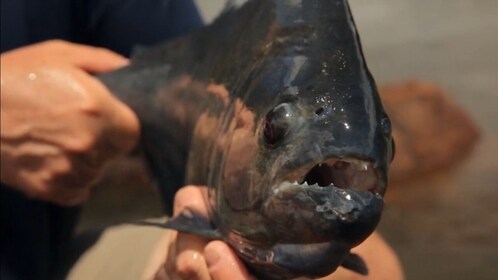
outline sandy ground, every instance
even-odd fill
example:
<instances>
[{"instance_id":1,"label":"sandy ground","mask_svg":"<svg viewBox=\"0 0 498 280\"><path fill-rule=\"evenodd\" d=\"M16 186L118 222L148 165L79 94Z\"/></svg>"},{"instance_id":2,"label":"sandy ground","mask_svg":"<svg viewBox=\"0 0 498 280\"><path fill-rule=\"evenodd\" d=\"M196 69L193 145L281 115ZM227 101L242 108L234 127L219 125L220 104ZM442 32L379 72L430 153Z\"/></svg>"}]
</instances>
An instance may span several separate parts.
<instances>
[{"instance_id":1,"label":"sandy ground","mask_svg":"<svg viewBox=\"0 0 498 280\"><path fill-rule=\"evenodd\" d=\"M400 183L390 187L385 214L379 229L399 254L407 275L407 279L449 279L453 280L478 279L496 279L498 254L498 165L496 161L498 154L498 54L498 1L492 0L350 0L362 40L367 61L374 76L379 84L410 79L420 79L432 81L447 89L454 99L468 111L482 129L482 140L471 155L462 163L447 170L413 181ZM94 247L83 256L71 272L71 279L138 279L142 273L151 251L161 234L161 230L139 228L128 226L110 227ZM86 208L79 229L79 233L108 224L158 215L160 208L154 192L149 189L138 189L132 186L122 186L119 190L108 188L100 188ZM212 18L220 6L219 1L199 1L207 19Z\"/></svg>"}]
</instances>

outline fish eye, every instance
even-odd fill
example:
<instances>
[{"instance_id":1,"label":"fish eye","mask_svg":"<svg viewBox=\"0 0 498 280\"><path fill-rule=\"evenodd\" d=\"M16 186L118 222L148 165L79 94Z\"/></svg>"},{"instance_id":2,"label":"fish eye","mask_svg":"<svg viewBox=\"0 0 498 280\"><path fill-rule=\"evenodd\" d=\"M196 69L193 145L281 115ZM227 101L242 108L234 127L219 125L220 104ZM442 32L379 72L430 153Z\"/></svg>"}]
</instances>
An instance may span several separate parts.
<instances>
[{"instance_id":1,"label":"fish eye","mask_svg":"<svg viewBox=\"0 0 498 280\"><path fill-rule=\"evenodd\" d=\"M270 145L273 145L281 141L287 134L290 128L292 122L293 116L293 112L291 106L287 103L282 103L273 108L266 116L264 125L264 129L263 134L265 142Z\"/></svg>"}]
</instances>

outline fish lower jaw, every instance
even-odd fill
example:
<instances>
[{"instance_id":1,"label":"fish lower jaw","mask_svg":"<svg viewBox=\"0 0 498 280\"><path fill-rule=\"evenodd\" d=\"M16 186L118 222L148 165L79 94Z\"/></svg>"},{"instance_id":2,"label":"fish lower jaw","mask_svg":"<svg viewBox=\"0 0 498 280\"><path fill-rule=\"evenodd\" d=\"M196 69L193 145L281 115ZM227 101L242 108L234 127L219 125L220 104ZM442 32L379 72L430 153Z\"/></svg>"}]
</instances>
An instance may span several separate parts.
<instances>
[{"instance_id":1,"label":"fish lower jaw","mask_svg":"<svg viewBox=\"0 0 498 280\"><path fill-rule=\"evenodd\" d=\"M323 277L332 273L340 266L345 256L349 253L350 249L347 245L335 242L323 242L325 243L303 244L276 244L269 248L261 248L244 246L235 248L250 267L259 272L257 276L263 279L291 279L297 277Z\"/></svg>"},{"instance_id":2,"label":"fish lower jaw","mask_svg":"<svg viewBox=\"0 0 498 280\"><path fill-rule=\"evenodd\" d=\"M379 177L379 172L373 163L368 161L351 158L330 158L315 164L305 166L294 171L284 182L285 183L307 187L333 187L343 189L351 189L357 191L368 191L374 194L381 193L383 188L380 183Z\"/></svg>"}]
</instances>

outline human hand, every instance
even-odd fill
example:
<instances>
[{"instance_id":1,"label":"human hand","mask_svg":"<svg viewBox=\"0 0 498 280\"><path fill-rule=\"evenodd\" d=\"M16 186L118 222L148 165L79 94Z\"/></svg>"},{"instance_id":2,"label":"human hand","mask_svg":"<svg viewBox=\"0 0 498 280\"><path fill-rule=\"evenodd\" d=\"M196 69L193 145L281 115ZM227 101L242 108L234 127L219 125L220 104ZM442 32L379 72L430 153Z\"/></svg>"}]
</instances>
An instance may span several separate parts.
<instances>
[{"instance_id":1,"label":"human hand","mask_svg":"<svg viewBox=\"0 0 498 280\"><path fill-rule=\"evenodd\" d=\"M201 237L189 234L181 233L172 230L168 230L163 238L158 245L144 274L144 279L169 279L173 280L180 279L205 280L211 279L218 280L229 280L238 279L243 280L256 279L250 275L244 265L228 245L220 241L209 241ZM205 187L191 186L187 186L180 189L177 193L174 200L174 215L178 215L183 209L188 208L207 216L208 212L207 207L202 194L206 189Z\"/></svg>"},{"instance_id":2,"label":"human hand","mask_svg":"<svg viewBox=\"0 0 498 280\"><path fill-rule=\"evenodd\" d=\"M126 65L128 61L119 55L107 50L60 41L48 41L1 54L1 182L16 188L30 197L48 201L63 205L73 205L81 203L88 197L92 183L98 177L103 166L108 160L133 148L139 137L139 126L138 121L130 109L112 96L103 84L89 74L109 71Z\"/></svg>"}]
</instances>

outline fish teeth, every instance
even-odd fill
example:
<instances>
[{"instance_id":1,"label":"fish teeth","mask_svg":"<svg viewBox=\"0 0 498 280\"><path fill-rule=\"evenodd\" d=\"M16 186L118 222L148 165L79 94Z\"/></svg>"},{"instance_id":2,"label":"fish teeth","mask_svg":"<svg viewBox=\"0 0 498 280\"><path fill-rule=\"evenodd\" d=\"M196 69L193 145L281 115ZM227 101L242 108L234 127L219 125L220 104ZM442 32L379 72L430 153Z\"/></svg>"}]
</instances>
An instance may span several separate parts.
<instances>
[{"instance_id":1,"label":"fish teeth","mask_svg":"<svg viewBox=\"0 0 498 280\"><path fill-rule=\"evenodd\" d=\"M303 185L308 186L308 182L306 181L304 181Z\"/></svg>"},{"instance_id":2,"label":"fish teeth","mask_svg":"<svg viewBox=\"0 0 498 280\"><path fill-rule=\"evenodd\" d=\"M352 165L357 169L355 170L364 171L368 170L369 163L365 161L361 160L353 159L348 159L343 161L349 162Z\"/></svg>"},{"instance_id":3,"label":"fish teeth","mask_svg":"<svg viewBox=\"0 0 498 280\"><path fill-rule=\"evenodd\" d=\"M361 170L366 171L368 168L368 163L364 162L361 162L360 165Z\"/></svg>"}]
</instances>

